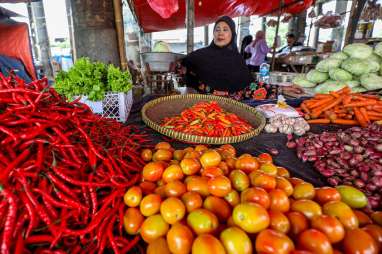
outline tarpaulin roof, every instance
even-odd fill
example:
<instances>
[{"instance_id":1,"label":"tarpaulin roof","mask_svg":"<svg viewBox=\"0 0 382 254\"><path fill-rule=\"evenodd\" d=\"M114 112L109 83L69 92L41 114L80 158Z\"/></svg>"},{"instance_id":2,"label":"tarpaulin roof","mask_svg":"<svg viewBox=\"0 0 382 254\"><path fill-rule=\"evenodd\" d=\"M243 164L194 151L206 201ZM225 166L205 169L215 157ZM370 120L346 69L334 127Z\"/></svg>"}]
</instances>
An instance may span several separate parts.
<instances>
[{"instance_id":1,"label":"tarpaulin roof","mask_svg":"<svg viewBox=\"0 0 382 254\"><path fill-rule=\"evenodd\" d=\"M212 23L220 16L225 15L232 17L258 15L276 14L279 8L280 0L199 0L195 0L195 25L200 26ZM144 32L149 32L162 31L176 29L185 27L185 0L131 0L132 4L139 23ZM314 0L284 0L284 4L282 10L283 13L288 13L295 14L307 9L313 4Z\"/></svg>"}]
</instances>

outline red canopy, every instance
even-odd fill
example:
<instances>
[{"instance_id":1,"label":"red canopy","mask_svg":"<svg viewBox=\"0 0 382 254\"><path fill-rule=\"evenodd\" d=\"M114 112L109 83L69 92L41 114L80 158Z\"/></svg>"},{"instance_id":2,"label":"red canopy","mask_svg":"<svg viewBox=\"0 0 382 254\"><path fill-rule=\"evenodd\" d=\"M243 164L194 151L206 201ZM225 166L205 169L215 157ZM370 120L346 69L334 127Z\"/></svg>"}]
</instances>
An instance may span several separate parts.
<instances>
[{"instance_id":1,"label":"red canopy","mask_svg":"<svg viewBox=\"0 0 382 254\"><path fill-rule=\"evenodd\" d=\"M133 0L134 10L138 18L138 21L144 32L149 32L162 31L176 29L185 27L185 0ZM258 15L265 15L277 12L280 0L228 0L224 1L220 0L195 0L195 18L196 26L200 26L212 23L219 17L223 15L227 15L231 17ZM313 4L314 0L285 0L284 3L283 13L288 13L295 14L307 9Z\"/></svg>"}]
</instances>

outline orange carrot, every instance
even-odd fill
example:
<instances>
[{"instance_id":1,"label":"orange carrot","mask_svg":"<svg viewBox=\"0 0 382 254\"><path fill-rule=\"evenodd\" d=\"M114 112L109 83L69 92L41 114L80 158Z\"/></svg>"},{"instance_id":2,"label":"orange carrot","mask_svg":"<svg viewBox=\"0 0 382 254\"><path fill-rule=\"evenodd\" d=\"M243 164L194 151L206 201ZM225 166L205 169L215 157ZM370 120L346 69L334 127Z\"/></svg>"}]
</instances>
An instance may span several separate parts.
<instances>
[{"instance_id":1,"label":"orange carrot","mask_svg":"<svg viewBox=\"0 0 382 254\"><path fill-rule=\"evenodd\" d=\"M310 109L309 109L305 103L304 102L301 104L301 108L304 112L308 113L311 113Z\"/></svg>"},{"instance_id":2,"label":"orange carrot","mask_svg":"<svg viewBox=\"0 0 382 254\"><path fill-rule=\"evenodd\" d=\"M340 96L337 92L333 91L332 91L328 93L336 98L338 98Z\"/></svg>"},{"instance_id":3,"label":"orange carrot","mask_svg":"<svg viewBox=\"0 0 382 254\"><path fill-rule=\"evenodd\" d=\"M372 108L372 110L379 112L382 112L382 106L377 105L373 105Z\"/></svg>"},{"instance_id":4,"label":"orange carrot","mask_svg":"<svg viewBox=\"0 0 382 254\"><path fill-rule=\"evenodd\" d=\"M322 112L327 111L327 110L332 108L341 103L344 97L345 96L340 96L340 97L336 99L330 103L321 108L316 111L313 111L312 116L314 118L319 116Z\"/></svg>"},{"instance_id":5,"label":"orange carrot","mask_svg":"<svg viewBox=\"0 0 382 254\"><path fill-rule=\"evenodd\" d=\"M382 113L373 111L367 111L367 114L370 116L381 117L382 120Z\"/></svg>"},{"instance_id":6,"label":"orange carrot","mask_svg":"<svg viewBox=\"0 0 382 254\"><path fill-rule=\"evenodd\" d=\"M334 100L334 98L332 97L328 97L330 98L326 98L319 101L314 104L313 103L310 107L311 109L319 107L328 103Z\"/></svg>"},{"instance_id":7,"label":"orange carrot","mask_svg":"<svg viewBox=\"0 0 382 254\"><path fill-rule=\"evenodd\" d=\"M369 119L372 121L381 121L382 119L382 117L380 116L376 116L370 115L368 114Z\"/></svg>"},{"instance_id":8,"label":"orange carrot","mask_svg":"<svg viewBox=\"0 0 382 254\"><path fill-rule=\"evenodd\" d=\"M338 94L349 94L351 91L351 89L347 86L335 92Z\"/></svg>"},{"instance_id":9,"label":"orange carrot","mask_svg":"<svg viewBox=\"0 0 382 254\"><path fill-rule=\"evenodd\" d=\"M356 119L362 127L367 127L367 123L360 111L356 106L354 109Z\"/></svg>"},{"instance_id":10,"label":"orange carrot","mask_svg":"<svg viewBox=\"0 0 382 254\"><path fill-rule=\"evenodd\" d=\"M348 95L344 97L343 104L349 104L351 102L352 98L350 95Z\"/></svg>"},{"instance_id":11,"label":"orange carrot","mask_svg":"<svg viewBox=\"0 0 382 254\"><path fill-rule=\"evenodd\" d=\"M371 120L369 120L367 112L365 108L363 107L360 108L360 114L361 112L362 116L369 125L370 121Z\"/></svg>"},{"instance_id":12,"label":"orange carrot","mask_svg":"<svg viewBox=\"0 0 382 254\"><path fill-rule=\"evenodd\" d=\"M343 105L345 106L343 107L362 107L370 105L375 105L377 102L374 100L367 100L369 101L355 102Z\"/></svg>"},{"instance_id":13,"label":"orange carrot","mask_svg":"<svg viewBox=\"0 0 382 254\"><path fill-rule=\"evenodd\" d=\"M332 120L332 123L336 124L345 125L358 125L358 122L355 120L342 119L338 118L339 119Z\"/></svg>"},{"instance_id":14,"label":"orange carrot","mask_svg":"<svg viewBox=\"0 0 382 254\"><path fill-rule=\"evenodd\" d=\"M328 94L317 94L313 97L316 99L321 99L332 98L332 96Z\"/></svg>"},{"instance_id":15,"label":"orange carrot","mask_svg":"<svg viewBox=\"0 0 382 254\"><path fill-rule=\"evenodd\" d=\"M315 119L309 120L306 122L313 124L326 124L330 123L330 120L329 119L321 118L319 119Z\"/></svg>"}]
</instances>

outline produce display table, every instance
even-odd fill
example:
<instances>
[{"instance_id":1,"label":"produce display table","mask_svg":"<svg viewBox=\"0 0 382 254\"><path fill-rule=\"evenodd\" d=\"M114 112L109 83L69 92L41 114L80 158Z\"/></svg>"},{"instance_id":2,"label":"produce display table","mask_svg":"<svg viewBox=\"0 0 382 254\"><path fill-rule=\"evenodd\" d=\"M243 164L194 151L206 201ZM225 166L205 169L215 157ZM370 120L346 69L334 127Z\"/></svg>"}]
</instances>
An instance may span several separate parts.
<instances>
[{"instance_id":1,"label":"produce display table","mask_svg":"<svg viewBox=\"0 0 382 254\"><path fill-rule=\"evenodd\" d=\"M269 149L274 148L278 150L279 154L273 157L276 165L285 167L295 176L303 179L317 186L321 186L325 184L325 180L319 173L315 171L310 163L303 163L296 155L295 151L286 147L287 138L285 134L278 133L270 134L262 132L261 134L247 141L235 144L233 144L239 154L248 153L256 155L266 152L269 153ZM142 130L148 133L153 145L161 141L171 141L172 146L178 148L184 148L190 145L179 141L169 139L169 138L162 135L147 127L142 120L140 111L145 103L155 98L152 96L145 96L142 100L135 102L128 119L127 124L132 124L137 126ZM313 125L311 132L320 133L324 131L331 131L339 129L335 126Z\"/></svg>"}]
</instances>

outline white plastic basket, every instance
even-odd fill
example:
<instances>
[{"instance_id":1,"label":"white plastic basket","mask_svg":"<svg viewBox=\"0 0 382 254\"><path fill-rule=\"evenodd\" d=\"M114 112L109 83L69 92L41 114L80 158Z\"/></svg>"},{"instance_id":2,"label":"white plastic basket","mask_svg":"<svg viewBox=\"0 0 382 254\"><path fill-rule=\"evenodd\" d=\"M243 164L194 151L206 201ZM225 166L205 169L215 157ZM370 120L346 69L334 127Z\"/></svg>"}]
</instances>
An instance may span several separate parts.
<instances>
[{"instance_id":1,"label":"white plastic basket","mask_svg":"<svg viewBox=\"0 0 382 254\"><path fill-rule=\"evenodd\" d=\"M91 101L87 99L87 96L82 96L80 102L84 103L90 107L94 113L102 115L104 117L114 119L120 122L126 122L133 104L133 96L132 89L126 93L121 93L107 92L103 100L101 101Z\"/></svg>"}]
</instances>

